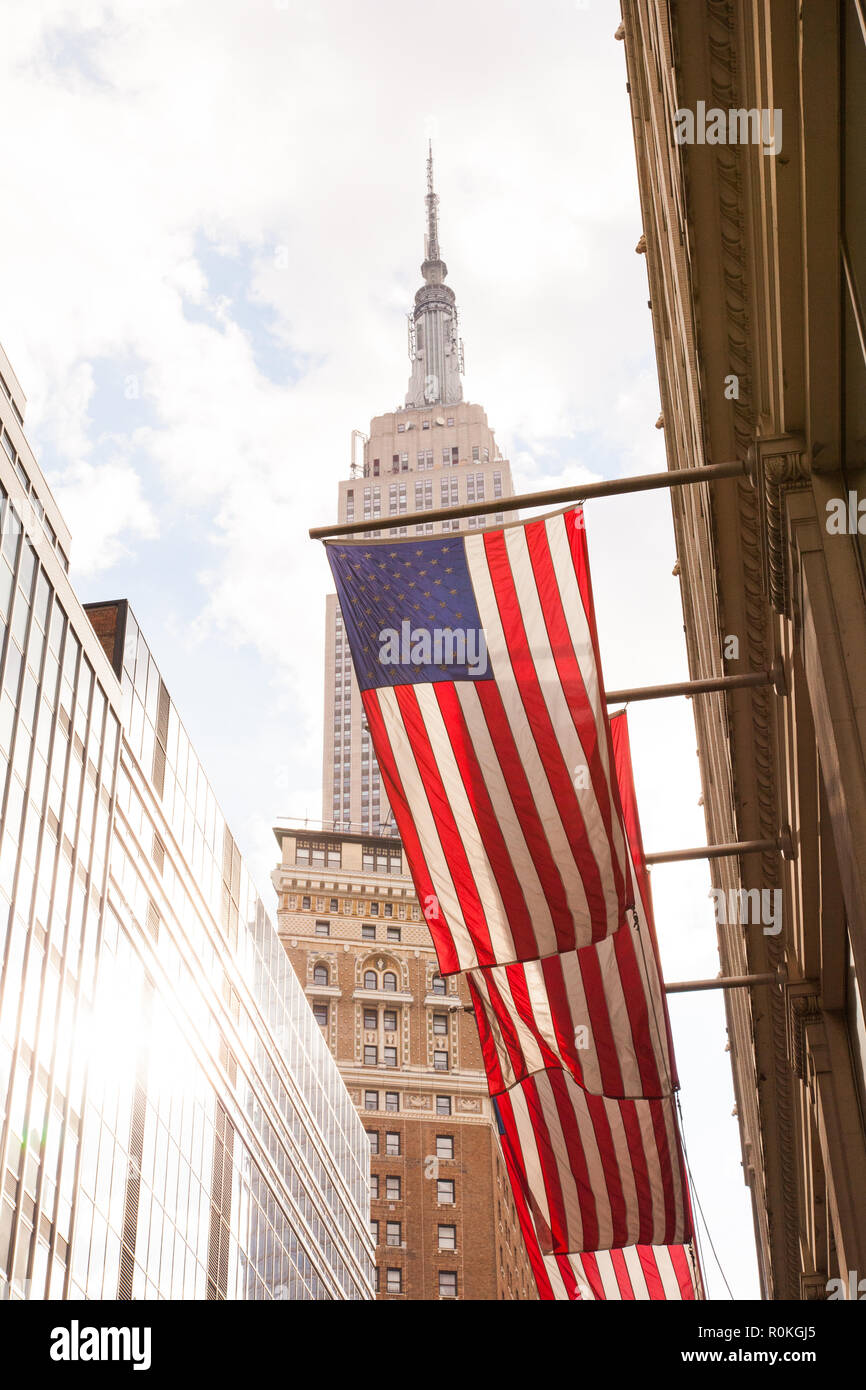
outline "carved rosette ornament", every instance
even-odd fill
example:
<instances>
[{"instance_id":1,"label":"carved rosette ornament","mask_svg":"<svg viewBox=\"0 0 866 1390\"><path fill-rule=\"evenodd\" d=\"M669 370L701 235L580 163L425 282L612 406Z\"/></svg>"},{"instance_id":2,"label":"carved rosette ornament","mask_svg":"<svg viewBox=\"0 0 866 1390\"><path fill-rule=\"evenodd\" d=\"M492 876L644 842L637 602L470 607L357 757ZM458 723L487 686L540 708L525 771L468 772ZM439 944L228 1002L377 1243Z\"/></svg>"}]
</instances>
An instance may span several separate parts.
<instances>
[{"instance_id":1,"label":"carved rosette ornament","mask_svg":"<svg viewBox=\"0 0 866 1390\"><path fill-rule=\"evenodd\" d=\"M788 492L810 486L810 472L804 439L796 435L759 439L751 446L748 456L759 495L764 524L765 544L765 579L770 600L777 613L790 618L790 591L785 516L785 496Z\"/></svg>"}]
</instances>

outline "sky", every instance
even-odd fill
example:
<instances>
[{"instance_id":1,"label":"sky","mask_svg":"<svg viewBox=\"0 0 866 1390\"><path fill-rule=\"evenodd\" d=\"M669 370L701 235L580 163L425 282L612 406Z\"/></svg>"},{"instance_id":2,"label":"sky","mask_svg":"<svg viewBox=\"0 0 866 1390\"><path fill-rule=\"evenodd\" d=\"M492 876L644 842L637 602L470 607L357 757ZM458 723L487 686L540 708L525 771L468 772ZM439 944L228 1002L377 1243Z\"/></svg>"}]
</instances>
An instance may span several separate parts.
<instances>
[{"instance_id":1,"label":"sky","mask_svg":"<svg viewBox=\"0 0 866 1390\"><path fill-rule=\"evenodd\" d=\"M128 597L267 906L274 909L275 818L321 815L323 615L329 584L323 552L306 531L335 517L338 479L348 475L351 431L402 402L409 374L406 316L422 278L426 141L433 139L442 250L458 300L466 358L464 397L483 405L520 491L665 468L645 262L634 250L642 231L619 11L613 0L441 0L435 9L381 0L122 0L115 4L34 0L18 6L0 49L0 117L4 133L4 211L0 229L0 337L27 395L26 432L72 531L71 576L82 601ZM612 689L688 678L669 498L663 492L589 502L587 524L605 682ZM687 1149L696 1192L724 1277L701 1225L702 1254L711 1297L759 1295L750 1206L743 1178L721 996L715 992L670 998ZM629 715L645 845L652 851L705 843L692 708L684 699L632 705ZM706 862L655 867L652 884L665 973L671 981L715 976L719 968Z\"/></svg>"}]
</instances>

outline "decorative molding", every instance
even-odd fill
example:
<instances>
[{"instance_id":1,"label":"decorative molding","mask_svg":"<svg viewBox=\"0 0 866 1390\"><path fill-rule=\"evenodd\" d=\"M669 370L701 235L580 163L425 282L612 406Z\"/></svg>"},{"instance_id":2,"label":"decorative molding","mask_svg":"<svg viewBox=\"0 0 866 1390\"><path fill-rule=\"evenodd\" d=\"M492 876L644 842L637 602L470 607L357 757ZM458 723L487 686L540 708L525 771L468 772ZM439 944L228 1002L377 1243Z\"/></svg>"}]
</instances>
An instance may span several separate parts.
<instances>
[{"instance_id":1,"label":"decorative molding","mask_svg":"<svg viewBox=\"0 0 866 1390\"><path fill-rule=\"evenodd\" d=\"M804 438L797 436L760 437L750 446L747 457L753 465L765 524L765 574L767 589L773 608L778 613L790 618L790 596L788 550L786 538L785 496L788 491L809 487L811 477Z\"/></svg>"},{"instance_id":2,"label":"decorative molding","mask_svg":"<svg viewBox=\"0 0 866 1390\"><path fill-rule=\"evenodd\" d=\"M807 1027L813 1024L822 1022L823 1016L814 984L800 987L798 992L788 991L788 1007L791 1065L794 1072L803 1082L808 1084L809 1080L808 1056L806 1034Z\"/></svg>"}]
</instances>

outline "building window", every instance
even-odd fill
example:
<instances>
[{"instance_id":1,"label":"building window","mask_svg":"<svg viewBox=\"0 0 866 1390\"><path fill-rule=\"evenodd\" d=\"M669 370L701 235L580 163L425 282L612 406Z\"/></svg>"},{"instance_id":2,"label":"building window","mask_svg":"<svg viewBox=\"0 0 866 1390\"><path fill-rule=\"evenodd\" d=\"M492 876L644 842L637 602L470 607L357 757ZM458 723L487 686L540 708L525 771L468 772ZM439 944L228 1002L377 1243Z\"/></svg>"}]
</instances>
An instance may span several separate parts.
<instances>
[{"instance_id":1,"label":"building window","mask_svg":"<svg viewBox=\"0 0 866 1390\"><path fill-rule=\"evenodd\" d=\"M396 1201L401 1199L401 1179L399 1175L386 1175L386 1200L391 1200Z\"/></svg>"},{"instance_id":2,"label":"building window","mask_svg":"<svg viewBox=\"0 0 866 1390\"><path fill-rule=\"evenodd\" d=\"M447 417L446 422L447 426L454 426L454 417Z\"/></svg>"},{"instance_id":3,"label":"building window","mask_svg":"<svg viewBox=\"0 0 866 1390\"><path fill-rule=\"evenodd\" d=\"M442 995L446 995L446 983L443 977L437 974L432 977L431 989L433 994Z\"/></svg>"},{"instance_id":4,"label":"building window","mask_svg":"<svg viewBox=\"0 0 866 1390\"><path fill-rule=\"evenodd\" d=\"M378 1110L379 1106L379 1095L378 1091L366 1090L364 1094L364 1106L365 1110Z\"/></svg>"},{"instance_id":5,"label":"building window","mask_svg":"<svg viewBox=\"0 0 866 1390\"><path fill-rule=\"evenodd\" d=\"M370 917L379 917L379 905L378 901L371 901L370 906Z\"/></svg>"},{"instance_id":6,"label":"building window","mask_svg":"<svg viewBox=\"0 0 866 1390\"><path fill-rule=\"evenodd\" d=\"M310 910L311 904L311 900L309 896L305 895L302 898L302 910Z\"/></svg>"},{"instance_id":7,"label":"building window","mask_svg":"<svg viewBox=\"0 0 866 1390\"><path fill-rule=\"evenodd\" d=\"M330 922L325 920L316 920L315 927L315 935L321 937L328 937L330 934Z\"/></svg>"},{"instance_id":8,"label":"building window","mask_svg":"<svg viewBox=\"0 0 866 1390\"><path fill-rule=\"evenodd\" d=\"M370 939L375 940L376 936L376 929L375 925L366 924L362 924L362 939Z\"/></svg>"},{"instance_id":9,"label":"building window","mask_svg":"<svg viewBox=\"0 0 866 1390\"><path fill-rule=\"evenodd\" d=\"M402 1244L401 1226L400 1222L390 1221L386 1223L386 1245L394 1247L398 1247Z\"/></svg>"},{"instance_id":10,"label":"building window","mask_svg":"<svg viewBox=\"0 0 866 1390\"><path fill-rule=\"evenodd\" d=\"M387 918L393 917L393 903L389 902L385 902L383 909L384 915Z\"/></svg>"},{"instance_id":11,"label":"building window","mask_svg":"<svg viewBox=\"0 0 866 1390\"><path fill-rule=\"evenodd\" d=\"M386 932L387 940L393 942L400 942L401 938L401 929L397 926L388 926Z\"/></svg>"},{"instance_id":12,"label":"building window","mask_svg":"<svg viewBox=\"0 0 866 1390\"><path fill-rule=\"evenodd\" d=\"M378 1010L366 1008L363 1011L363 1025L365 1029L376 1029L378 1026Z\"/></svg>"},{"instance_id":13,"label":"building window","mask_svg":"<svg viewBox=\"0 0 866 1390\"><path fill-rule=\"evenodd\" d=\"M313 977L314 984L318 986L327 986L329 983L329 975L328 966L321 964L315 965Z\"/></svg>"},{"instance_id":14,"label":"building window","mask_svg":"<svg viewBox=\"0 0 866 1390\"><path fill-rule=\"evenodd\" d=\"M371 1199L379 1199L379 1176L373 1173L370 1177L370 1181Z\"/></svg>"},{"instance_id":15,"label":"building window","mask_svg":"<svg viewBox=\"0 0 866 1390\"><path fill-rule=\"evenodd\" d=\"M389 971L385 971L383 977L383 991L396 992L397 986L397 982L396 973Z\"/></svg>"},{"instance_id":16,"label":"building window","mask_svg":"<svg viewBox=\"0 0 866 1390\"><path fill-rule=\"evenodd\" d=\"M446 1115L450 1116L452 1113L452 1101L450 1095L436 1095L435 1112L438 1115Z\"/></svg>"},{"instance_id":17,"label":"building window","mask_svg":"<svg viewBox=\"0 0 866 1390\"><path fill-rule=\"evenodd\" d=\"M329 910L332 914L336 914L339 910L337 898L331 898L329 901Z\"/></svg>"},{"instance_id":18,"label":"building window","mask_svg":"<svg viewBox=\"0 0 866 1390\"><path fill-rule=\"evenodd\" d=\"M386 1292L392 1294L398 1294L402 1293L402 1271L398 1268L388 1268L386 1272Z\"/></svg>"},{"instance_id":19,"label":"building window","mask_svg":"<svg viewBox=\"0 0 866 1390\"><path fill-rule=\"evenodd\" d=\"M437 1179L437 1200L440 1205L453 1205L455 1198L455 1182L451 1179Z\"/></svg>"},{"instance_id":20,"label":"building window","mask_svg":"<svg viewBox=\"0 0 866 1390\"><path fill-rule=\"evenodd\" d=\"M445 1051L435 1050L433 1055L434 1065L434 1070L441 1071L448 1071L448 1053Z\"/></svg>"},{"instance_id":21,"label":"building window","mask_svg":"<svg viewBox=\"0 0 866 1390\"><path fill-rule=\"evenodd\" d=\"M366 1131L370 1149L371 1155L378 1155L379 1151L379 1131Z\"/></svg>"},{"instance_id":22,"label":"building window","mask_svg":"<svg viewBox=\"0 0 866 1390\"><path fill-rule=\"evenodd\" d=\"M456 1227L453 1225L444 1225L440 1224L438 1227L438 1247L440 1251L452 1251L456 1250Z\"/></svg>"},{"instance_id":23,"label":"building window","mask_svg":"<svg viewBox=\"0 0 866 1390\"><path fill-rule=\"evenodd\" d=\"M401 1139L400 1132L386 1132L385 1141L385 1153L389 1156L400 1156L401 1148Z\"/></svg>"},{"instance_id":24,"label":"building window","mask_svg":"<svg viewBox=\"0 0 866 1390\"><path fill-rule=\"evenodd\" d=\"M378 986L378 978L375 971L366 971L364 974L364 989L375 990Z\"/></svg>"},{"instance_id":25,"label":"building window","mask_svg":"<svg viewBox=\"0 0 866 1390\"><path fill-rule=\"evenodd\" d=\"M383 1016L383 1024L385 1032L395 1032L397 1027L397 1010L385 1009Z\"/></svg>"},{"instance_id":26,"label":"building window","mask_svg":"<svg viewBox=\"0 0 866 1390\"><path fill-rule=\"evenodd\" d=\"M457 1271L439 1270L439 1296L445 1298L456 1298L457 1294Z\"/></svg>"},{"instance_id":27,"label":"building window","mask_svg":"<svg viewBox=\"0 0 866 1390\"><path fill-rule=\"evenodd\" d=\"M385 1046L384 1051L384 1065L387 1067L397 1067L397 1051L396 1047Z\"/></svg>"},{"instance_id":28,"label":"building window","mask_svg":"<svg viewBox=\"0 0 866 1390\"><path fill-rule=\"evenodd\" d=\"M439 1013L434 1013L432 1023L433 1033L437 1035L447 1035L448 1031L448 1018L447 1014Z\"/></svg>"},{"instance_id":29,"label":"building window","mask_svg":"<svg viewBox=\"0 0 866 1390\"><path fill-rule=\"evenodd\" d=\"M385 1110L391 1112L398 1112L400 1107L399 1104L399 1092L385 1092Z\"/></svg>"},{"instance_id":30,"label":"building window","mask_svg":"<svg viewBox=\"0 0 866 1390\"><path fill-rule=\"evenodd\" d=\"M378 1059L378 1048L374 1045L364 1045L364 1065L371 1066L377 1065Z\"/></svg>"},{"instance_id":31,"label":"building window","mask_svg":"<svg viewBox=\"0 0 866 1390\"><path fill-rule=\"evenodd\" d=\"M328 1004L315 1003L313 1007L313 1012L316 1023L322 1027L326 1027L328 1023Z\"/></svg>"},{"instance_id":32,"label":"building window","mask_svg":"<svg viewBox=\"0 0 866 1390\"><path fill-rule=\"evenodd\" d=\"M454 1159L454 1137L451 1135L436 1135L436 1158Z\"/></svg>"}]
</instances>

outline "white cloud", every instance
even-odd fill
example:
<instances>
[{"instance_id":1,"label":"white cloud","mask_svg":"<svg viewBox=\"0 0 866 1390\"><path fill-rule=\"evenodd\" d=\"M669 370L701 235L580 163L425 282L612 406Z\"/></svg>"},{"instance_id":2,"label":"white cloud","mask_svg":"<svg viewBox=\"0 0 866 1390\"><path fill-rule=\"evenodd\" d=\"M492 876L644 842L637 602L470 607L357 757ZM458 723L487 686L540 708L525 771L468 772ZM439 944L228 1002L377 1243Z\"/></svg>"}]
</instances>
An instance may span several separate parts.
<instances>
[{"instance_id":1,"label":"white cloud","mask_svg":"<svg viewBox=\"0 0 866 1390\"><path fill-rule=\"evenodd\" d=\"M110 462L97 465L81 460L52 477L52 490L72 533L77 575L91 575L107 571L129 552L134 539L152 540L159 534L156 516L143 496L140 477L127 461L119 457Z\"/></svg>"}]
</instances>

